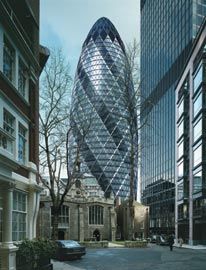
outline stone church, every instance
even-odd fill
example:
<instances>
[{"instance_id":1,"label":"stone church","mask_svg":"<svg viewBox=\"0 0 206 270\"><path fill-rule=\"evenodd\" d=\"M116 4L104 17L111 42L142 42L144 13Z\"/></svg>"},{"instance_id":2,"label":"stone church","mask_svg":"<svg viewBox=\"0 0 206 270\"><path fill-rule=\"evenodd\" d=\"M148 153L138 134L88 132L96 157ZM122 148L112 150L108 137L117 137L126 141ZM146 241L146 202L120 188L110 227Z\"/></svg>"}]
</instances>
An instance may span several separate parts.
<instances>
[{"instance_id":1,"label":"stone church","mask_svg":"<svg viewBox=\"0 0 206 270\"><path fill-rule=\"evenodd\" d=\"M79 241L102 240L107 240L114 241L116 234L116 215L114 205L114 198L112 194L109 198L105 198L102 190L95 178L91 175L85 174L83 178L77 180L70 190L62 207L59 218L58 233L58 239L71 239ZM51 238L52 205L51 200L47 190L44 190L41 195L37 226L37 231L38 237ZM66 179L62 179L62 181L66 181Z\"/></svg>"}]
</instances>

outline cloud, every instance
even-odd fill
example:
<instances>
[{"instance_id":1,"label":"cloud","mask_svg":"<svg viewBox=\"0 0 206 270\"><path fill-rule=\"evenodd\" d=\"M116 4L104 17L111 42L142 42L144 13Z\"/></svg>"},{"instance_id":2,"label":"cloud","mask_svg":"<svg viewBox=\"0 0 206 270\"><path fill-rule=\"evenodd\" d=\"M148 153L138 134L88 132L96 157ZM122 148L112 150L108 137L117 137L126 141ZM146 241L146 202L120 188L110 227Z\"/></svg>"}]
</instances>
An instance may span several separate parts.
<instances>
[{"instance_id":1,"label":"cloud","mask_svg":"<svg viewBox=\"0 0 206 270\"><path fill-rule=\"evenodd\" d=\"M135 38L139 39L139 25L140 21L139 0L58 0L60 1L52 0L41 0L41 23L40 38L43 45L50 46L62 47L71 64L73 74L81 51L81 47L89 31L98 18L105 16L110 19L115 26L121 37L124 43L129 43Z\"/></svg>"}]
</instances>

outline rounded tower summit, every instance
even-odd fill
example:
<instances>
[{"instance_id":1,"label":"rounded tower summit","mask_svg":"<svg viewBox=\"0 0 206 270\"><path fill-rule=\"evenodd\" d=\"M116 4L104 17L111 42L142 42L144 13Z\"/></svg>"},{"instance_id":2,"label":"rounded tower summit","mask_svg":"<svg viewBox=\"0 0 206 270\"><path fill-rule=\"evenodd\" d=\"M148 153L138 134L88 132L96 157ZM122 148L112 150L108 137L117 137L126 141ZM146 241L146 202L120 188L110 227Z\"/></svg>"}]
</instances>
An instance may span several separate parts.
<instances>
[{"instance_id":1,"label":"rounded tower summit","mask_svg":"<svg viewBox=\"0 0 206 270\"><path fill-rule=\"evenodd\" d=\"M129 153L130 145L128 122L126 118L128 114L127 107L124 100L125 86L126 55L124 45L116 29L109 19L102 17L94 24L82 46L82 50L77 67L72 96L72 109L71 118L74 125L74 136L75 140L80 146L80 155L89 172L95 177L105 193L106 198L112 192L116 196L125 197L129 196L130 179L129 175L130 171Z\"/></svg>"}]
</instances>

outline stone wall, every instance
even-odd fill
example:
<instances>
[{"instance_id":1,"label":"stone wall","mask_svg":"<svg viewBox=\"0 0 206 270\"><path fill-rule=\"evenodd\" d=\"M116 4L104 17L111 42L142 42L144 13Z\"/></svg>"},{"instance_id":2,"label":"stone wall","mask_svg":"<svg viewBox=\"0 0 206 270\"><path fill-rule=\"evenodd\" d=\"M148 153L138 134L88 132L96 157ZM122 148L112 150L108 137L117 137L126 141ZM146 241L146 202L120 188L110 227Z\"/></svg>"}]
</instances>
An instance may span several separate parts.
<instances>
[{"instance_id":1,"label":"stone wall","mask_svg":"<svg viewBox=\"0 0 206 270\"><path fill-rule=\"evenodd\" d=\"M93 200L89 199L87 200L79 200L72 198L70 198L63 204L69 207L69 222L65 227L59 226L59 231L62 231L64 234L64 239L71 239L81 241L88 241L93 240L93 234L94 230L98 229L100 233L100 240L115 240L116 228L116 214L114 210L113 200L109 200L104 198ZM38 218L38 223L37 228L38 236L51 238L51 210L50 212L51 202L49 201L49 197L42 197L41 200ZM104 212L103 225L89 225L89 206L98 205L104 207Z\"/></svg>"}]
</instances>

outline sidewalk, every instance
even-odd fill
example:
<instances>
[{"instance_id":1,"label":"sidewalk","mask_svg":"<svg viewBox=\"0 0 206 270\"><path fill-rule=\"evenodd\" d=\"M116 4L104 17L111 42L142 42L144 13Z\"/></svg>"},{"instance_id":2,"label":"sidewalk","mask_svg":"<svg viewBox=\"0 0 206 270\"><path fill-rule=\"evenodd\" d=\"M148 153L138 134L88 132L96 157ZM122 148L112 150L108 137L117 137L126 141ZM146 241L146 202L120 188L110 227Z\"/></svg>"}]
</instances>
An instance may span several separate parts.
<instances>
[{"instance_id":1,"label":"sidewalk","mask_svg":"<svg viewBox=\"0 0 206 270\"><path fill-rule=\"evenodd\" d=\"M206 250L206 246L200 245L195 245L183 244L182 247L179 246L179 244L174 244L174 247L181 248L190 249L199 250Z\"/></svg>"},{"instance_id":2,"label":"sidewalk","mask_svg":"<svg viewBox=\"0 0 206 270\"><path fill-rule=\"evenodd\" d=\"M112 248L117 247L115 248L120 248L124 247L124 245L110 242L108 244L109 249L111 247Z\"/></svg>"},{"instance_id":3,"label":"sidewalk","mask_svg":"<svg viewBox=\"0 0 206 270\"><path fill-rule=\"evenodd\" d=\"M81 268L70 265L67 263L62 262L54 260L53 263L53 270L83 270L86 268Z\"/></svg>"}]
</instances>

